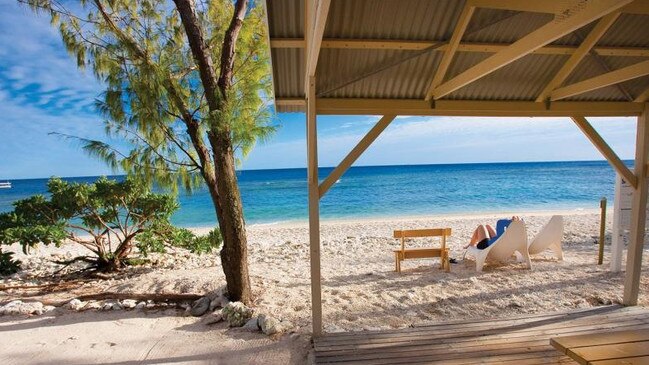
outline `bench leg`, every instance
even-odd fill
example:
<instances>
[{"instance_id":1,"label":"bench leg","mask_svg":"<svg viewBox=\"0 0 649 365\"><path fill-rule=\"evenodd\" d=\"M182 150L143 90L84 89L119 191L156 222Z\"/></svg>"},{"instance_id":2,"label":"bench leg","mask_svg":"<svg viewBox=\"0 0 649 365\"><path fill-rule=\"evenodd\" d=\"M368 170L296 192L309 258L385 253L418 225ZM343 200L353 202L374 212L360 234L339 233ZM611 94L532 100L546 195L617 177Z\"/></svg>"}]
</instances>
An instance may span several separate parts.
<instances>
[{"instance_id":1,"label":"bench leg","mask_svg":"<svg viewBox=\"0 0 649 365\"><path fill-rule=\"evenodd\" d=\"M398 273L400 273L400 256L399 252L395 252L395 271Z\"/></svg>"},{"instance_id":2,"label":"bench leg","mask_svg":"<svg viewBox=\"0 0 649 365\"><path fill-rule=\"evenodd\" d=\"M444 255L444 263L446 266L446 272L452 271L451 270L451 260L448 256L448 250Z\"/></svg>"},{"instance_id":3,"label":"bench leg","mask_svg":"<svg viewBox=\"0 0 649 365\"><path fill-rule=\"evenodd\" d=\"M440 270L442 270L447 269L446 264L446 255L444 251L441 251L440 254Z\"/></svg>"}]
</instances>

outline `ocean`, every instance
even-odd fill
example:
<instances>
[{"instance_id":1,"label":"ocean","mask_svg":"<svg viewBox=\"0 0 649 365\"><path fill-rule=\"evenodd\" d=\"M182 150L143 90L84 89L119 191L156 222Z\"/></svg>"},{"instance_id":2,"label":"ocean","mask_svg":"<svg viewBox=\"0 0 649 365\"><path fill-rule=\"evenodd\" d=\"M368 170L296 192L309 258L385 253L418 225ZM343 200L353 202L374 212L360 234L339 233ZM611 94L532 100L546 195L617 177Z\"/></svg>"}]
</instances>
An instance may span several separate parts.
<instances>
[{"instance_id":1,"label":"ocean","mask_svg":"<svg viewBox=\"0 0 649 365\"><path fill-rule=\"evenodd\" d=\"M612 205L615 176L613 169L604 161L577 161L573 162L541 162L384 166L351 167L321 200L321 219L372 218L437 215L465 213L518 212L549 210L598 209L601 197L607 197ZM306 220L308 216L307 201L306 168L297 169L245 170L238 173L246 220L250 224L262 224ZM185 227L213 227L216 221L210 197L206 189L200 188L191 195L181 192L178 197L180 208L173 218L175 224ZM12 180L12 189L0 189L0 212L12 210L12 202L32 195L45 193L47 179ZM92 182L98 177L78 177L65 180L79 182ZM320 168L319 175L322 181L333 168Z\"/></svg>"}]
</instances>

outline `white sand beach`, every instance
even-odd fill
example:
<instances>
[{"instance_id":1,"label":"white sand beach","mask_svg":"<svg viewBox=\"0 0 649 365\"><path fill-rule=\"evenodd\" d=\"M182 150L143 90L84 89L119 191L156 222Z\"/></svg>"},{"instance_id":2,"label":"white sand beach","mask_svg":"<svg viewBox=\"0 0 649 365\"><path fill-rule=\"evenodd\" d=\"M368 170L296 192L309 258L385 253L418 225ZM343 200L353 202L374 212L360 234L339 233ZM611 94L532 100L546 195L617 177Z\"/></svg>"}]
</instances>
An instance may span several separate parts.
<instances>
[{"instance_id":1,"label":"white sand beach","mask_svg":"<svg viewBox=\"0 0 649 365\"><path fill-rule=\"evenodd\" d=\"M568 310L621 302L624 273L609 272L610 246L606 246L604 265L597 265L599 215L597 211L522 212L483 215L343 221L324 221L321 228L322 244L323 305L325 330L330 332L400 328L432 321L493 317ZM60 308L40 316L0 316L0 364L95 363L125 364L140 361L147 363L171 362L178 363L292 363L301 364L309 359L310 295L308 229L306 222L287 224L249 226L250 271L255 295L255 312L270 314L292 324L290 331L274 338L227 328L225 324L205 325L201 318L187 317L182 309L159 308L102 312L94 310L78 312ZM40 300L70 298L79 293L107 291L125 293L206 293L223 288L225 281L217 255L198 256L181 251L152 256L154 265L129 269L114 279L93 281L71 291L26 299ZM555 212L565 216L564 261L556 261L549 252L533 257L531 271L515 261L505 265L487 264L483 273L477 273L473 259L462 260L462 249L476 226L515 213L525 220L531 239ZM393 229L450 227L454 230L450 241L451 257L461 260L447 272L440 270L438 259L404 261L401 274L395 273L393 251L399 244L392 237ZM27 264L19 283L44 283L54 267L43 269L43 263L55 250L44 247L34 256L17 255ZM644 268L640 290L640 305L649 306L649 276ZM1 303L16 298L17 292L4 290L0 295ZM78 246L65 246L60 252L78 252ZM3 280L2 285L17 285L15 278ZM644 262L649 258L649 249L645 249ZM606 226L610 232L612 213Z\"/></svg>"}]
</instances>

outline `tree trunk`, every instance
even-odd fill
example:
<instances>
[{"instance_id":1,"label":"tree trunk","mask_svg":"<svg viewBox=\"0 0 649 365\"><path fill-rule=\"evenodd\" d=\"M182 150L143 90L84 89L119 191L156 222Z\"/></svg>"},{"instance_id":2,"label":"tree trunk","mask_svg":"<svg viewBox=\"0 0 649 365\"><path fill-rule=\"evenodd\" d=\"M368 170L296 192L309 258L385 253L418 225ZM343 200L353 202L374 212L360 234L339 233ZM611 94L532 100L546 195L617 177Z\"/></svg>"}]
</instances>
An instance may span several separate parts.
<instances>
[{"instance_id":1,"label":"tree trunk","mask_svg":"<svg viewBox=\"0 0 649 365\"><path fill-rule=\"evenodd\" d=\"M213 151L215 181L205 179L216 209L217 217L224 242L221 254L223 269L226 278L228 294L231 300L235 300L250 304L252 300L252 296L248 270L247 240L241 200L236 175L231 133L229 121L222 121L217 127L213 121L208 137ZM195 14L192 0L174 0L187 36L192 53L198 67L200 76L209 110L215 115L224 108L232 79L232 66L234 59L234 49L247 7L248 0L238 0L235 4L235 9L231 23L225 34L221 60L221 74L217 81L216 75L208 45L205 43L201 28Z\"/></svg>"},{"instance_id":2,"label":"tree trunk","mask_svg":"<svg viewBox=\"0 0 649 365\"><path fill-rule=\"evenodd\" d=\"M236 174L232 146L229 134L221 133L220 135L210 136L210 139L223 148L214 151L214 159L217 181L219 189L219 212L218 217L224 242L221 252L221 258L223 269L227 282L228 296L233 299L248 303L252 302L251 284L249 279L248 264L247 240L241 199Z\"/></svg>"}]
</instances>

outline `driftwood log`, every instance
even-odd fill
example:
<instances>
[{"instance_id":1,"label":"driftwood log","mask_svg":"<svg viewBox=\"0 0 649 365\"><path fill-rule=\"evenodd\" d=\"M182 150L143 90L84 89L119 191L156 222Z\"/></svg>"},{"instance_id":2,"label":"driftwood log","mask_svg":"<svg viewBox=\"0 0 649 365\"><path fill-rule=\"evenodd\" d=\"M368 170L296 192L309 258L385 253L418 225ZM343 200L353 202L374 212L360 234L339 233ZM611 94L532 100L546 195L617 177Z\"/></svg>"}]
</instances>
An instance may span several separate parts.
<instances>
[{"instance_id":1,"label":"driftwood log","mask_svg":"<svg viewBox=\"0 0 649 365\"><path fill-rule=\"evenodd\" d=\"M194 301L204 296L199 294L180 293L172 293L168 294L164 293L127 293L105 292L91 294L79 295L62 300L42 300L30 299L24 301L39 301L46 305L51 305L57 307L63 306L71 300L76 298L82 301L97 300L117 300L132 299L138 301L144 301L151 300L155 302L171 302ZM14 300L24 300L25 298L16 297L18 298L7 298L0 303L2 305Z\"/></svg>"}]
</instances>

